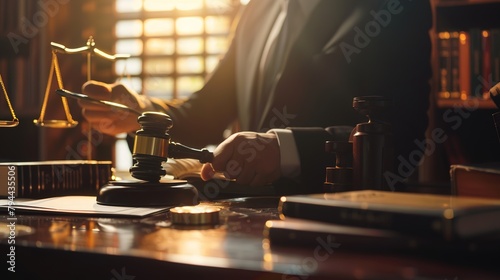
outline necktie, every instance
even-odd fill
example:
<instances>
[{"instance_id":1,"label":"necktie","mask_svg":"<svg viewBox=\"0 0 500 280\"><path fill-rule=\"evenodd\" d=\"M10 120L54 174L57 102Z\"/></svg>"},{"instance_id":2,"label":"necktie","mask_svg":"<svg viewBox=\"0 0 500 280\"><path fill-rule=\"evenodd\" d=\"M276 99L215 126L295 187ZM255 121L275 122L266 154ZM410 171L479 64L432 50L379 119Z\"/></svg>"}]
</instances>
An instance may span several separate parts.
<instances>
[{"instance_id":1,"label":"necktie","mask_svg":"<svg viewBox=\"0 0 500 280\"><path fill-rule=\"evenodd\" d=\"M281 71L286 57L292 41L298 30L298 23L303 20L303 16L296 0L283 1L283 6L270 33L269 38L264 49L259 67L260 77L258 81L256 111L256 118L259 119L265 110L264 108L273 91L278 75Z\"/></svg>"}]
</instances>

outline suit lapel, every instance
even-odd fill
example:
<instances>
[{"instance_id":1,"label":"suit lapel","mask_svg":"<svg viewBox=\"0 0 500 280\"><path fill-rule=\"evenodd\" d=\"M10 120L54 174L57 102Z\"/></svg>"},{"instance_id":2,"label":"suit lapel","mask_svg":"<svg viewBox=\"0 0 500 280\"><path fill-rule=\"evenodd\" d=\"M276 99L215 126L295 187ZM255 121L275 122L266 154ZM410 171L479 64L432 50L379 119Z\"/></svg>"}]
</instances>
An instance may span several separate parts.
<instances>
[{"instance_id":1,"label":"suit lapel","mask_svg":"<svg viewBox=\"0 0 500 280\"><path fill-rule=\"evenodd\" d=\"M315 8L309 17L309 19L294 43L288 55L292 59L287 59L281 76L276 84L274 89L265 107L265 110L258 123L258 129L271 126L266 124L272 116L273 107L279 103L280 108L273 108L279 111L286 110L285 106L299 102L305 96L294 96L290 94L302 93L305 94L304 90L300 91L297 88L284 84L284 81L297 81L301 79L303 75L303 71L309 71L299 65L312 59L316 53L320 52L325 43L335 34L339 27L351 12L356 1L348 0L337 1L325 0L321 0ZM331 22L331 24L325 24L325 20ZM295 76L295 78L287 79L291 75Z\"/></svg>"},{"instance_id":2,"label":"suit lapel","mask_svg":"<svg viewBox=\"0 0 500 280\"><path fill-rule=\"evenodd\" d=\"M286 81L298 81L309 69L303 63L308 64L312 59L335 49L338 44L351 32L356 25L361 25L371 9L377 9L385 0L360 1L344 0L340 1L322 0L314 10L310 16L308 21L292 47L289 55L291 59L295 59L295 61L288 59L281 76L274 89L273 94L269 99L266 105L265 112L258 123L258 128L267 127L265 122L272 118L271 114L274 106L281 104L277 110L284 110L286 105L289 111L293 106L287 106L287 104L294 104L297 109L304 105L303 102L315 97L307 92L307 89L298 90L298 87L286 85ZM296 96L300 93L309 95L307 96ZM330 24L325 24L326 20Z\"/></svg>"},{"instance_id":3,"label":"suit lapel","mask_svg":"<svg viewBox=\"0 0 500 280\"><path fill-rule=\"evenodd\" d=\"M236 71L237 82L238 104L240 126L244 130L250 129L250 123L253 115L252 100L255 81L259 63L266 40L271 29L280 10L280 1L266 0L261 1L251 1L249 5L246 9L254 9L249 12L247 17L243 17L239 24L240 29L235 40L237 44Z\"/></svg>"}]
</instances>

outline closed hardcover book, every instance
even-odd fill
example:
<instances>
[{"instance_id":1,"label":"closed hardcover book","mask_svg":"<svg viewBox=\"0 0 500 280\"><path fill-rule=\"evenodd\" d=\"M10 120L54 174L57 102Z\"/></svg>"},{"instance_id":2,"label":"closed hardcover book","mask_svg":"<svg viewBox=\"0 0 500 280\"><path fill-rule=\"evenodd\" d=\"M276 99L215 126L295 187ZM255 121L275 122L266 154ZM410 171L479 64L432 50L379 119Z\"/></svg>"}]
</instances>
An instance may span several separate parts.
<instances>
[{"instance_id":1,"label":"closed hardcover book","mask_svg":"<svg viewBox=\"0 0 500 280\"><path fill-rule=\"evenodd\" d=\"M451 165L450 168L450 176L452 189L452 193L458 196L468 196L500 199L500 162L492 162L490 163L473 164Z\"/></svg>"},{"instance_id":2,"label":"closed hardcover book","mask_svg":"<svg viewBox=\"0 0 500 280\"><path fill-rule=\"evenodd\" d=\"M462 31L459 36L459 64L458 68L459 72L459 78L460 98L465 101L470 95L471 90L470 81L471 83L470 77L471 73L470 64L470 40L468 32Z\"/></svg>"},{"instance_id":3,"label":"closed hardcover book","mask_svg":"<svg viewBox=\"0 0 500 280\"><path fill-rule=\"evenodd\" d=\"M482 98L489 98L489 89L493 86L492 82L491 59L491 36L489 30L482 30L481 35L482 43L481 41L482 53L482 80L481 82L483 86Z\"/></svg>"},{"instance_id":4,"label":"closed hardcover book","mask_svg":"<svg viewBox=\"0 0 500 280\"><path fill-rule=\"evenodd\" d=\"M279 207L280 219L295 218L318 221L342 225L378 229L384 229L417 236L438 238L449 241L470 239L500 231L500 200L442 195L403 193L368 190L347 192L288 196L281 197Z\"/></svg>"},{"instance_id":5,"label":"closed hardcover book","mask_svg":"<svg viewBox=\"0 0 500 280\"><path fill-rule=\"evenodd\" d=\"M470 44L470 64L471 74L470 78L471 96L476 97L483 97L483 85L484 77L482 76L483 70L483 64L482 43L483 41L482 30L474 28L469 30Z\"/></svg>"},{"instance_id":6,"label":"closed hardcover book","mask_svg":"<svg viewBox=\"0 0 500 280\"><path fill-rule=\"evenodd\" d=\"M341 247L342 250L384 251L384 252L397 250L416 249L423 249L424 244L428 244L428 238L421 241L414 237L405 236L392 231L339 225L328 223L299 219L288 218L284 220L270 220L266 221L263 233L265 239L269 241L271 245L278 246L307 246L321 244L330 244L330 247L336 248Z\"/></svg>"},{"instance_id":7,"label":"closed hardcover book","mask_svg":"<svg viewBox=\"0 0 500 280\"><path fill-rule=\"evenodd\" d=\"M308 220L288 218L284 220L270 220L266 221L263 233L264 237L264 243L268 243L272 246L281 246L285 247L294 246L321 246L333 250L339 247L341 251L361 250L359 251L398 252L418 252L429 253L435 256L438 254L444 255L447 259L453 253L463 253L481 255L488 255L497 253L500 245L500 236L496 234L491 235L478 239L450 241L444 241L440 239L417 236L401 233L390 230L347 226Z\"/></svg>"},{"instance_id":8,"label":"closed hardcover book","mask_svg":"<svg viewBox=\"0 0 500 280\"><path fill-rule=\"evenodd\" d=\"M112 161L74 160L61 160L59 161L8 162L0 163L0 198L10 197L23 198L41 198L57 196L78 195L97 195L99 188L110 181L112 177Z\"/></svg>"},{"instance_id":9,"label":"closed hardcover book","mask_svg":"<svg viewBox=\"0 0 500 280\"><path fill-rule=\"evenodd\" d=\"M447 99L451 97L450 93L451 87L451 56L450 33L448 32L440 32L438 35L439 68L439 97Z\"/></svg>"},{"instance_id":10,"label":"closed hardcover book","mask_svg":"<svg viewBox=\"0 0 500 280\"><path fill-rule=\"evenodd\" d=\"M459 57L460 39L459 32L451 32L450 37L450 73L451 77L450 86L450 98L460 99L461 95L460 90L459 65Z\"/></svg>"}]
</instances>

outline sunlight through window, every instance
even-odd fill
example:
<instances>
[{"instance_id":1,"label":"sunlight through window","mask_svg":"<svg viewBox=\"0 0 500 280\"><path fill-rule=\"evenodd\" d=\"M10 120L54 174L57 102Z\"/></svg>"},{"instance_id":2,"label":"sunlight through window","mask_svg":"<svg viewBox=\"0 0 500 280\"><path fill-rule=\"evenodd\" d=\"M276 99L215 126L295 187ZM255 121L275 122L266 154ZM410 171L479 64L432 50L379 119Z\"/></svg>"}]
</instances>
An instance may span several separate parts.
<instances>
[{"instance_id":1,"label":"sunlight through window","mask_svg":"<svg viewBox=\"0 0 500 280\"><path fill-rule=\"evenodd\" d=\"M201 87L206 76L214 69L229 45L228 38L234 18L239 11L248 1L234 0L115 0L117 19L114 33L116 37L115 49L116 53L125 53L130 54L131 58L124 62L120 61L115 64L115 75L128 77L120 80L125 83L129 79L132 88L137 89L140 93L166 99L184 98Z\"/></svg>"}]
</instances>

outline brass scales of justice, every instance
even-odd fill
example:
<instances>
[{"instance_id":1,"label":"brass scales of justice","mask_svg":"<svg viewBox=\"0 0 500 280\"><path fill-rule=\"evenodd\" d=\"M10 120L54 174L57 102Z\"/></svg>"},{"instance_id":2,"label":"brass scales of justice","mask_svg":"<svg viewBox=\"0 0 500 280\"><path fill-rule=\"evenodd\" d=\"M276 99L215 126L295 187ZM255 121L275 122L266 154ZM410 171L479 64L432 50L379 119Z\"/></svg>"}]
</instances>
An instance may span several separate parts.
<instances>
[{"instance_id":1,"label":"brass scales of justice","mask_svg":"<svg viewBox=\"0 0 500 280\"><path fill-rule=\"evenodd\" d=\"M39 118L34 120L34 124L40 127L61 128L73 128L79 123L74 120L71 114L66 97L62 96L60 97L66 118L65 120L49 120L45 119L45 115L47 108L48 101L51 91L52 81L55 73L57 84L59 89L64 89L63 81L57 57L57 53L72 54L86 54L87 60L87 81L91 80L92 76L92 59L94 55L107 60L113 61L121 59L126 59L131 56L127 54L117 54L111 55L97 48L93 37L90 36L85 46L74 48L68 48L60 43L51 42L52 54L51 64L46 88ZM91 160L92 156L91 142L92 136L92 129L89 123L88 140L89 147L87 150L87 158Z\"/></svg>"}]
</instances>

